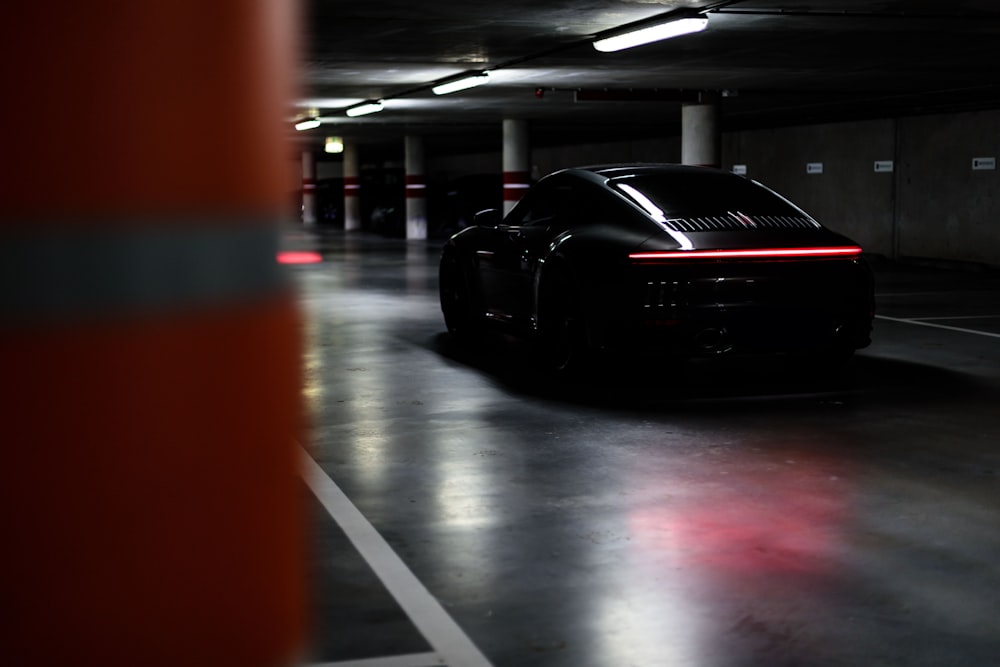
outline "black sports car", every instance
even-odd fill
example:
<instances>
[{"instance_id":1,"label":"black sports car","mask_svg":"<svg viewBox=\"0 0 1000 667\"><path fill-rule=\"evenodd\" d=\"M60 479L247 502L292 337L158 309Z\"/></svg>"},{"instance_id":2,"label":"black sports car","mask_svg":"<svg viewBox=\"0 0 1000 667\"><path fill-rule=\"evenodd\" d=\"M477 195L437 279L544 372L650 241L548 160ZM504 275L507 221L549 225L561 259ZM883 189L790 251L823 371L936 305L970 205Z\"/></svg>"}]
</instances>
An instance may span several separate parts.
<instances>
[{"instance_id":1,"label":"black sports car","mask_svg":"<svg viewBox=\"0 0 1000 667\"><path fill-rule=\"evenodd\" d=\"M857 244L828 229L780 195L753 180L716 169L666 164L577 167L552 173L536 183L503 219L495 208L477 213L476 224L449 237L440 261L440 301L447 328L453 336L471 341L491 327L540 340L548 364L563 371L581 365L591 353L600 351L659 352L675 357L752 353L810 353L827 359L844 358L870 343L874 306L872 275Z\"/></svg>"}]
</instances>

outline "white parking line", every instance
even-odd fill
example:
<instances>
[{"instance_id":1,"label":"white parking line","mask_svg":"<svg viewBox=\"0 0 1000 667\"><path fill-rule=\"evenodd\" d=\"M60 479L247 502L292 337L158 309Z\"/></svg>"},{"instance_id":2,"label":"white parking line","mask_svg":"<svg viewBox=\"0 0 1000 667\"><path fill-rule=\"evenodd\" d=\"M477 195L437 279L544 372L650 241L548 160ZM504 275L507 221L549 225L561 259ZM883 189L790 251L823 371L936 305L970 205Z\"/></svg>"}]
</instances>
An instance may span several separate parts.
<instances>
[{"instance_id":1,"label":"white parking line","mask_svg":"<svg viewBox=\"0 0 1000 667\"><path fill-rule=\"evenodd\" d=\"M1000 318L1000 315L969 315L965 316L944 316L922 317L909 318L916 321L949 320L963 320L986 319L996 319Z\"/></svg>"},{"instance_id":2,"label":"white parking line","mask_svg":"<svg viewBox=\"0 0 1000 667\"><path fill-rule=\"evenodd\" d=\"M352 544L434 650L434 654L388 657L375 659L389 662L357 663L363 667L422 667L426 665L447 665L453 667L492 667L490 663L355 506L305 450L300 446L303 478L310 489L332 518L337 522ZM404 660L415 657L418 662L390 662L398 658ZM355 663L336 663L336 665L354 667ZM432 659L438 662L425 662Z\"/></svg>"},{"instance_id":3,"label":"white parking line","mask_svg":"<svg viewBox=\"0 0 1000 667\"><path fill-rule=\"evenodd\" d=\"M898 318L876 315L876 319L884 320L947 330L977 335L987 337L1000 338L1000 334L939 324L912 319Z\"/></svg>"},{"instance_id":4,"label":"white parking line","mask_svg":"<svg viewBox=\"0 0 1000 667\"><path fill-rule=\"evenodd\" d=\"M890 292L876 293L875 295L876 299L881 298L886 298L928 296L935 296L947 294L966 293L962 290L939 290L937 291L913 292L902 292L898 293Z\"/></svg>"}]
</instances>

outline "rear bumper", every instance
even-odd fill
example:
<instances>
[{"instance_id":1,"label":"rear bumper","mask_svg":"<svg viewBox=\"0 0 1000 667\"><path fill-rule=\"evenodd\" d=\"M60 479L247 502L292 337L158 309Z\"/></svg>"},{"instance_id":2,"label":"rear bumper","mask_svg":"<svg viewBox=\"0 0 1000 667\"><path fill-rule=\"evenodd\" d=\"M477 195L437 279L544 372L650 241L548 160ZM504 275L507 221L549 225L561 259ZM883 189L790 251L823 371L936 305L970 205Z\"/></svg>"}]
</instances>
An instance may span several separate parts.
<instances>
[{"instance_id":1,"label":"rear bumper","mask_svg":"<svg viewBox=\"0 0 1000 667\"><path fill-rule=\"evenodd\" d=\"M693 267L663 266L637 266L626 282L626 298L606 303L609 314L603 330L594 336L605 349L657 351L665 354L691 356L794 352L835 352L852 351L870 345L874 308L873 285L870 271L864 261L824 261L820 262L724 263Z\"/></svg>"},{"instance_id":2,"label":"rear bumper","mask_svg":"<svg viewBox=\"0 0 1000 667\"><path fill-rule=\"evenodd\" d=\"M645 350L654 350L673 355L696 356L762 353L844 351L867 347L871 342L871 320L869 316L850 312L812 308L778 308L771 306L742 306L735 307L708 307L675 312L672 317L642 318L621 329L616 336L609 337L609 341L615 341L610 347L625 348L635 345Z\"/></svg>"}]
</instances>

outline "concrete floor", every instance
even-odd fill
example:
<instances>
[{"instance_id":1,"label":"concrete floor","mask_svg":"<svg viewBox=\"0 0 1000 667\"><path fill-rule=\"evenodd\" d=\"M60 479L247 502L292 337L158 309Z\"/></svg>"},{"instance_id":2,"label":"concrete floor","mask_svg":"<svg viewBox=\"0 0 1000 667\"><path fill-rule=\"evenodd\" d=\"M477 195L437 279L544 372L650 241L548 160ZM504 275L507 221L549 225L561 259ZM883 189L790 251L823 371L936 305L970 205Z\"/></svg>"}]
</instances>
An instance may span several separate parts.
<instances>
[{"instance_id":1,"label":"concrete floor","mask_svg":"<svg viewBox=\"0 0 1000 667\"><path fill-rule=\"evenodd\" d=\"M350 500L331 509L306 490L312 512L314 631L307 662L378 667L415 667L438 664L553 667L863 665L1000 665L1000 280L997 276L876 263L879 317L873 343L840 378L820 381L804 370L761 363L697 364L683 373L661 368L572 385L557 384L522 362L523 344L494 340L474 354L455 349L445 331L436 294L440 241L412 242L332 232L288 231L287 245L321 251L323 263L292 267L307 321L304 390L314 425L310 453L319 466L318 478Z\"/></svg>"}]
</instances>

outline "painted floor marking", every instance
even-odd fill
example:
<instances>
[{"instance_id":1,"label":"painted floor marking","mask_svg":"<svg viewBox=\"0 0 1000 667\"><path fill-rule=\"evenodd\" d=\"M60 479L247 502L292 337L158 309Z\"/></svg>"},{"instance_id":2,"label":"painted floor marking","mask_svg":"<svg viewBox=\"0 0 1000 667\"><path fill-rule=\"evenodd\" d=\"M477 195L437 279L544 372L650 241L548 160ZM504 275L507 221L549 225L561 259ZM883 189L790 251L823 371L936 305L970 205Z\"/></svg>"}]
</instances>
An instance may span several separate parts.
<instances>
[{"instance_id":1,"label":"painted floor marking","mask_svg":"<svg viewBox=\"0 0 1000 667\"><path fill-rule=\"evenodd\" d=\"M879 315L876 315L876 319L891 321L947 330L971 334L988 337L1000 338L1000 333L995 333L957 327L912 319L897 318Z\"/></svg>"},{"instance_id":2,"label":"painted floor marking","mask_svg":"<svg viewBox=\"0 0 1000 667\"><path fill-rule=\"evenodd\" d=\"M344 661L313 663L307 667L437 667L445 664L436 653L423 653L421 654L414 654Z\"/></svg>"},{"instance_id":3,"label":"painted floor marking","mask_svg":"<svg viewBox=\"0 0 1000 667\"><path fill-rule=\"evenodd\" d=\"M936 291L912 292L892 292L876 293L875 298L891 298L900 297L923 296L936 296L948 294L963 294L969 291L967 290L940 290Z\"/></svg>"},{"instance_id":4,"label":"painted floor marking","mask_svg":"<svg viewBox=\"0 0 1000 667\"><path fill-rule=\"evenodd\" d=\"M300 444L303 478L310 489L329 514L341 528L355 548L369 565L389 592L435 651L430 657L439 661L430 663L374 663L380 667L421 667L425 664L458 667L492 667L490 663L375 529L333 481ZM395 658L379 658L379 660L392 660Z\"/></svg>"},{"instance_id":5,"label":"painted floor marking","mask_svg":"<svg viewBox=\"0 0 1000 667\"><path fill-rule=\"evenodd\" d=\"M918 321L945 320L962 320L985 319L996 319L1000 318L1000 315L969 315L965 316L945 316L923 317L915 317L910 319Z\"/></svg>"}]
</instances>

